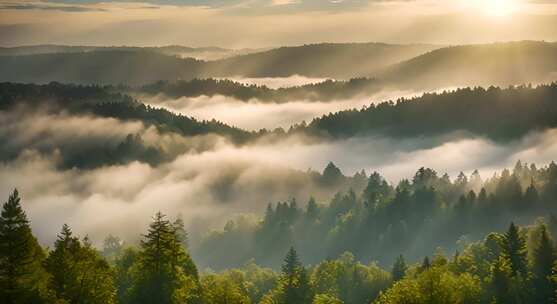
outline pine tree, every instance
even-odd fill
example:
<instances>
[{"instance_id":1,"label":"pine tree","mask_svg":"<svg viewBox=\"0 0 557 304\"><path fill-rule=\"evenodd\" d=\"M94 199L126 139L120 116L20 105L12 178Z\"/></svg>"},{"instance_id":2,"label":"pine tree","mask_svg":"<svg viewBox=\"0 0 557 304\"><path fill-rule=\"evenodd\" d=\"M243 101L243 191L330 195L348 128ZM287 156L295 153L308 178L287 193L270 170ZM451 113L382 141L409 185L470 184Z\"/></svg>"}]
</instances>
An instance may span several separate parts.
<instances>
[{"instance_id":1,"label":"pine tree","mask_svg":"<svg viewBox=\"0 0 557 304\"><path fill-rule=\"evenodd\" d=\"M45 261L45 268L50 275L49 286L53 291L58 300L70 303L89 303L96 304L107 303L105 304L115 303L116 299L116 290L114 285L112 269L108 264L91 245L87 237L81 242L78 238L73 236L72 232L68 225L64 224L60 233L57 238L54 245L54 249Z\"/></svg>"},{"instance_id":2,"label":"pine tree","mask_svg":"<svg viewBox=\"0 0 557 304\"><path fill-rule=\"evenodd\" d=\"M490 286L488 291L490 291L494 301L489 301L492 303L512 303L511 291L512 285L511 274L511 268L509 260L506 257L502 256L495 261L491 267L491 275L489 281Z\"/></svg>"},{"instance_id":3,"label":"pine tree","mask_svg":"<svg viewBox=\"0 0 557 304\"><path fill-rule=\"evenodd\" d=\"M187 249L189 244L189 236L187 231L186 231L184 222L181 216L180 216L176 218L176 219L172 224L174 228L177 237L180 243Z\"/></svg>"},{"instance_id":4,"label":"pine tree","mask_svg":"<svg viewBox=\"0 0 557 304\"><path fill-rule=\"evenodd\" d=\"M553 303L554 293L550 279L552 268L556 260L555 256L553 243L549 236L545 226L542 226L539 240L537 245L533 251L533 280L535 292L536 303Z\"/></svg>"},{"instance_id":5,"label":"pine tree","mask_svg":"<svg viewBox=\"0 0 557 304\"><path fill-rule=\"evenodd\" d=\"M526 242L523 236L521 236L517 227L512 222L503 240L503 253L508 259L510 263L511 271L513 276L521 275L523 279L526 278L528 270L527 265L528 265L527 258L527 251Z\"/></svg>"},{"instance_id":6,"label":"pine tree","mask_svg":"<svg viewBox=\"0 0 557 304\"><path fill-rule=\"evenodd\" d=\"M302 304L307 303L311 303L312 299L312 295L307 273L305 269L299 260L297 253L293 247L291 247L286 256L283 263L282 268L281 287L280 285L281 292L280 297L280 303L287 304L294 303L298 303Z\"/></svg>"},{"instance_id":7,"label":"pine tree","mask_svg":"<svg viewBox=\"0 0 557 304\"><path fill-rule=\"evenodd\" d=\"M313 221L317 219L319 211L319 208L314 198L312 197L311 196L307 204L306 211L306 217L309 221Z\"/></svg>"},{"instance_id":8,"label":"pine tree","mask_svg":"<svg viewBox=\"0 0 557 304\"><path fill-rule=\"evenodd\" d=\"M399 255L396 260L393 266L392 273L391 271L393 281L395 282L401 280L405 275L407 270L407 266L404 257L401 255Z\"/></svg>"},{"instance_id":9,"label":"pine tree","mask_svg":"<svg viewBox=\"0 0 557 304\"><path fill-rule=\"evenodd\" d=\"M130 297L131 301L135 303L196 303L200 301L201 292L196 267L184 247L175 227L168 221L162 213L158 212L150 225L147 233L141 242L141 251L138 258L138 275L134 280Z\"/></svg>"},{"instance_id":10,"label":"pine tree","mask_svg":"<svg viewBox=\"0 0 557 304\"><path fill-rule=\"evenodd\" d=\"M419 270L423 271L428 270L431 266L431 264L428 256L426 256L423 261L421 267L421 269Z\"/></svg>"},{"instance_id":11,"label":"pine tree","mask_svg":"<svg viewBox=\"0 0 557 304\"><path fill-rule=\"evenodd\" d=\"M73 271L73 263L71 253L70 251L77 247L78 239L72 236L71 230L67 224L64 224L55 242L53 251L49 253L48 257L45 261L45 268L50 275L49 286L51 290L55 293L57 298L62 299L66 299L71 297L71 291L69 289L72 285L74 272Z\"/></svg>"},{"instance_id":12,"label":"pine tree","mask_svg":"<svg viewBox=\"0 0 557 304\"><path fill-rule=\"evenodd\" d=\"M0 219L0 299L3 299L3 303L17 303L36 302L44 296L42 282L44 273L40 263L44 259L44 255L36 239L33 235L26 216L20 204L21 200L16 188L9 197L8 201L3 204Z\"/></svg>"}]
</instances>

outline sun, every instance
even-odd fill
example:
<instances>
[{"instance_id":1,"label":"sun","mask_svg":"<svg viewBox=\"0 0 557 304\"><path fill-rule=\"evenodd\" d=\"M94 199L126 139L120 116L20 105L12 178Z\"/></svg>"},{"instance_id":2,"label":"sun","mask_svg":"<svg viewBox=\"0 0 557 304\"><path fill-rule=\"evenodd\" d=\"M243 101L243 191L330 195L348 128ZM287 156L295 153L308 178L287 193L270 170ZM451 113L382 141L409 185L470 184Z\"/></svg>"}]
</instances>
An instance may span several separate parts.
<instances>
[{"instance_id":1,"label":"sun","mask_svg":"<svg viewBox=\"0 0 557 304\"><path fill-rule=\"evenodd\" d=\"M484 0L478 3L484 9L487 14L496 17L503 17L508 16L517 10L517 2L513 0Z\"/></svg>"}]
</instances>

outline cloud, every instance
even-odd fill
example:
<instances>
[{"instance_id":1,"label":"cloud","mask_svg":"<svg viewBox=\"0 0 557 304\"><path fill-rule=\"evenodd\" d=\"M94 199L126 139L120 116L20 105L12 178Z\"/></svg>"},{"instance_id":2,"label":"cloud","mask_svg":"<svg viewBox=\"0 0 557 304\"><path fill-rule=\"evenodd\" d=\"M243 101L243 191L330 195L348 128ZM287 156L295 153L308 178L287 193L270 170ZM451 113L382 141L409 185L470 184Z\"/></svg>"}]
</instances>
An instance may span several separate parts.
<instances>
[{"instance_id":1,"label":"cloud","mask_svg":"<svg viewBox=\"0 0 557 304\"><path fill-rule=\"evenodd\" d=\"M392 182L412 176L416 169L422 166L432 167L440 173L448 172L453 177L461 171L469 172L478 168L483 176L489 176L496 170L511 166L519 159L545 165L557 154L557 129L533 133L522 139L503 145L481 138L458 133L426 138L403 140L379 137L354 138L335 141L317 141L311 138L291 137L278 141L269 137L245 146L236 146L221 138L209 137L187 138L176 135L169 137L135 123L123 123L107 119L61 115L33 115L6 120L12 115L3 114L1 130L10 137L11 142L1 141L12 147L18 147L17 158L0 163L0 198L5 199L14 187L18 187L23 196L24 207L41 242L47 244L52 241L63 223L67 223L81 236L88 234L98 245L108 233L117 234L133 242L145 229L153 213L160 210L172 216L183 215L191 230L193 239L213 227L220 227L228 219L239 213L262 213L269 202L283 201L295 196L303 205L310 195L316 196L321 203L329 200L336 190L322 187L306 173L309 168L321 170L329 161L334 161L348 176L362 169L381 172ZM102 138L118 137L132 131L142 132L148 142L174 146L180 143L196 148L181 150L174 160L155 166L137 162L121 165L105 166L87 170L73 169L60 169L57 165L61 156L55 152L39 150L46 143L59 147L82 146L89 141L99 143ZM205 224L194 226L190 225L201 222Z\"/></svg>"},{"instance_id":2,"label":"cloud","mask_svg":"<svg viewBox=\"0 0 557 304\"><path fill-rule=\"evenodd\" d=\"M147 104L157 107L161 107L174 112L194 117L201 120L208 120L215 119L242 128L252 130L258 130L262 128L272 129L279 127L287 129L291 126L304 121L308 123L314 118L333 112L350 109L359 109L368 105L389 100L395 100L402 97L408 98L423 95L423 91L384 89L372 95L363 95L348 99L324 101L293 100L283 103L265 102L253 99L247 102L224 96L203 96L192 98L185 97L173 99L163 95L152 97L137 95L138 99ZM298 86L309 83L319 82L324 79L302 77L297 75L289 77L271 78L232 78L237 82L249 84L264 85L275 88L289 86ZM455 88L442 88L434 92L440 92Z\"/></svg>"},{"instance_id":3,"label":"cloud","mask_svg":"<svg viewBox=\"0 0 557 304\"><path fill-rule=\"evenodd\" d=\"M17 2L13 2L0 2L0 10L39 10L71 12L87 12L102 11L106 11L106 9L95 7L79 5L60 5L54 3L46 2L23 1ZM75 3L79 4L79 2Z\"/></svg>"}]
</instances>

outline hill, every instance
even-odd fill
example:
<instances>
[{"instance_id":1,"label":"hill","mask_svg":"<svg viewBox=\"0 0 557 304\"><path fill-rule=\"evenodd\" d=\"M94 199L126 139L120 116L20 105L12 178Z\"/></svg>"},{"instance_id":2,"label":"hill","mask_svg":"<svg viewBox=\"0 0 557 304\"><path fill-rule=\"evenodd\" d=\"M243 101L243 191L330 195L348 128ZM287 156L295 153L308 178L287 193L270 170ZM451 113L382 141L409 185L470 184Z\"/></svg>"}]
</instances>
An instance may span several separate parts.
<instances>
[{"instance_id":1,"label":"hill","mask_svg":"<svg viewBox=\"0 0 557 304\"><path fill-rule=\"evenodd\" d=\"M519 42L498 43L490 44L457 46L438 49L390 67L377 76L386 81L403 87L422 88L437 88L455 86L475 86L480 85L487 86L491 85L504 86L514 84L545 83L557 80L557 43L523 41Z\"/></svg>"},{"instance_id":2,"label":"hill","mask_svg":"<svg viewBox=\"0 0 557 304\"><path fill-rule=\"evenodd\" d=\"M496 140L505 141L515 139L533 131L557 127L557 83L549 85L542 85L535 88L522 86L503 89L495 87L485 88L467 88L439 94L427 94L416 98L385 102L359 110L349 110L323 116L312 121L307 127L301 127L296 130L340 138L357 136L378 135L399 138L408 138L446 134L452 132L462 131Z\"/></svg>"},{"instance_id":3,"label":"hill","mask_svg":"<svg viewBox=\"0 0 557 304\"><path fill-rule=\"evenodd\" d=\"M112 49L77 52L27 55L0 56L0 81L46 83L53 81L86 84L96 83L103 84L115 84L142 85L161 80L173 81L182 79L187 80L198 78L239 76L254 77L269 77L290 76L295 74L314 77L348 78L384 68L389 64L395 63L423 53L435 47L418 45L391 45L371 43L367 44L320 44L295 47L287 47L214 61L204 61L165 55L160 52L147 49Z\"/></svg>"},{"instance_id":4,"label":"hill","mask_svg":"<svg viewBox=\"0 0 557 304\"><path fill-rule=\"evenodd\" d=\"M248 85L225 79L209 79L195 79L188 81L167 82L163 81L135 88L133 87L118 87L113 89L126 93L153 96L161 94L171 98L188 97L211 96L219 95L232 97L239 100L246 101L253 99L260 101L281 103L298 100L313 101L328 101L352 98L358 96L369 96L378 91L381 87L381 83L375 79L363 78L354 78L346 81L338 80L328 80L313 84L274 89L264 86Z\"/></svg>"},{"instance_id":5,"label":"hill","mask_svg":"<svg viewBox=\"0 0 557 304\"><path fill-rule=\"evenodd\" d=\"M233 57L213 62L208 65L208 73L214 77L238 76L253 77L284 77L296 74L311 77L350 78L370 75L390 65L419 55L437 48L437 46L429 45L397 45L378 43L349 43L345 44L327 43L289 47L283 47L262 52Z\"/></svg>"},{"instance_id":6,"label":"hill","mask_svg":"<svg viewBox=\"0 0 557 304\"><path fill-rule=\"evenodd\" d=\"M77 53L97 51L150 51L166 55L195 58L200 59L220 58L244 52L251 51L247 50L238 51L217 47L202 47L196 48L178 45L172 45L156 47L113 46L78 46L56 45L50 45L35 45L12 47L0 47L0 56L34 55L41 54L72 53Z\"/></svg>"},{"instance_id":7,"label":"hill","mask_svg":"<svg viewBox=\"0 0 557 304\"><path fill-rule=\"evenodd\" d=\"M161 80L189 79L198 76L203 66L203 62L190 58L182 59L149 51L137 51L116 50L112 51L96 51L76 53L63 53L17 56L0 56L0 81L46 83L53 81L68 83L87 84L115 84L124 83L132 85L149 83Z\"/></svg>"}]
</instances>

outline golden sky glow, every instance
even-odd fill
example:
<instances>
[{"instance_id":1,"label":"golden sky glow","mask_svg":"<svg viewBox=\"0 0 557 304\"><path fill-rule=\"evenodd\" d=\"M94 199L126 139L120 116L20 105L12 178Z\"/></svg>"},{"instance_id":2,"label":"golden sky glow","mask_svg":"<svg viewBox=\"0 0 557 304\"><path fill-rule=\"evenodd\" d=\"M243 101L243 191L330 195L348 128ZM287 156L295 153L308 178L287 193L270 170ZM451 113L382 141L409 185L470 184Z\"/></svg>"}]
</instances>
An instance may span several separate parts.
<instances>
[{"instance_id":1,"label":"golden sky glow","mask_svg":"<svg viewBox=\"0 0 557 304\"><path fill-rule=\"evenodd\" d=\"M72 44L146 45L177 44L196 46L214 45L239 48L246 47L261 47L319 42L378 41L400 43L426 43L451 44L514 40L557 40L557 1L497 0L443 0L387 1L364 1L348 0L332 2L311 0L286 1L266 0L216 0L212 1L188 0L144 0L148 3L108 1L110 2L68 0L44 1L0 1L0 45L13 45L47 43Z\"/></svg>"}]
</instances>

